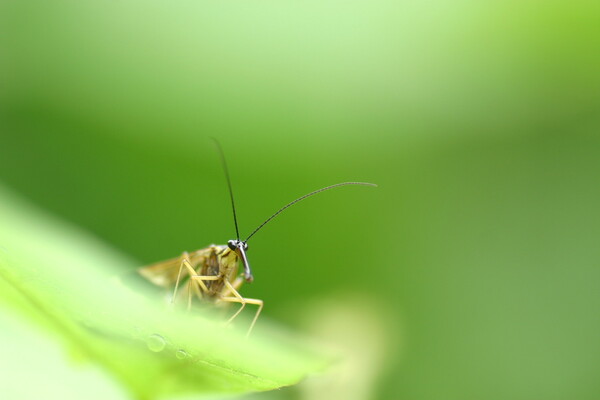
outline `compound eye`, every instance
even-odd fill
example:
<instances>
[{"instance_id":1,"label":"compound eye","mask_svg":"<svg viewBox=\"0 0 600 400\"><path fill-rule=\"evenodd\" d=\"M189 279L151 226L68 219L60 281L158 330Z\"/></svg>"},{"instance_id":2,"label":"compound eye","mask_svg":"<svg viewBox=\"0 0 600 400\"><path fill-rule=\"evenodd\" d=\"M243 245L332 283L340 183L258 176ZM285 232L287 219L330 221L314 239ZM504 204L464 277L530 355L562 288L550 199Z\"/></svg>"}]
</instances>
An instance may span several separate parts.
<instances>
[{"instance_id":1,"label":"compound eye","mask_svg":"<svg viewBox=\"0 0 600 400\"><path fill-rule=\"evenodd\" d=\"M246 251L248 250L248 246L246 242L242 242L245 252Z\"/></svg>"},{"instance_id":2,"label":"compound eye","mask_svg":"<svg viewBox=\"0 0 600 400\"><path fill-rule=\"evenodd\" d=\"M236 241L232 240L230 240L229 239L228 244L229 249L235 251L237 247L236 245Z\"/></svg>"}]
</instances>

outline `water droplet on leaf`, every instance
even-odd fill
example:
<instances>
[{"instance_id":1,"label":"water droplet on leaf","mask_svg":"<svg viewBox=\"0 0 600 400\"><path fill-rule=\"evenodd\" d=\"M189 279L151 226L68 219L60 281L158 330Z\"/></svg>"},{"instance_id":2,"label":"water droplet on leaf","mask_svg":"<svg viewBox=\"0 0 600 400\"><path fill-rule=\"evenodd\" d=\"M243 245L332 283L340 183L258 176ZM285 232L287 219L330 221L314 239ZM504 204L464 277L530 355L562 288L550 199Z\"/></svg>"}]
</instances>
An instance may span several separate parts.
<instances>
[{"instance_id":1,"label":"water droplet on leaf","mask_svg":"<svg viewBox=\"0 0 600 400\"><path fill-rule=\"evenodd\" d=\"M176 354L175 352L176 358L180 359L184 359L188 357L188 356L187 352L181 349L179 350L177 350Z\"/></svg>"},{"instance_id":2,"label":"water droplet on leaf","mask_svg":"<svg viewBox=\"0 0 600 400\"><path fill-rule=\"evenodd\" d=\"M158 334L154 334L149 336L146 342L147 344L148 349L154 352L159 352L163 350L166 346L166 342L164 338Z\"/></svg>"}]
</instances>

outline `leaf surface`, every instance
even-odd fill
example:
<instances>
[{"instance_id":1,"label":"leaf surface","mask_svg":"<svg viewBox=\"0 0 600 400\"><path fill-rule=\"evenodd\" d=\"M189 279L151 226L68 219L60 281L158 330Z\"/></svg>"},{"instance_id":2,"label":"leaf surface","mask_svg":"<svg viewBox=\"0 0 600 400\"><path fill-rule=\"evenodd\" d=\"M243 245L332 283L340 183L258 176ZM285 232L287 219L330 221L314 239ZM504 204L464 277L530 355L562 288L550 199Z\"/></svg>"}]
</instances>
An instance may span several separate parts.
<instances>
[{"instance_id":1,"label":"leaf surface","mask_svg":"<svg viewBox=\"0 0 600 400\"><path fill-rule=\"evenodd\" d=\"M224 328L222 321L216 322L196 313L180 313L144 292L143 288L124 284L123 271L135 271L137 264L87 233L38 210L0 186L0 272L0 300L61 340L77 358L98 363L124 384L135 397L141 399L163 398L177 394L227 394L269 390L297 383L308 374L324 369L329 361L296 335L272 326L262 319L250 339L245 339L246 320L240 319L239 330Z\"/></svg>"}]
</instances>

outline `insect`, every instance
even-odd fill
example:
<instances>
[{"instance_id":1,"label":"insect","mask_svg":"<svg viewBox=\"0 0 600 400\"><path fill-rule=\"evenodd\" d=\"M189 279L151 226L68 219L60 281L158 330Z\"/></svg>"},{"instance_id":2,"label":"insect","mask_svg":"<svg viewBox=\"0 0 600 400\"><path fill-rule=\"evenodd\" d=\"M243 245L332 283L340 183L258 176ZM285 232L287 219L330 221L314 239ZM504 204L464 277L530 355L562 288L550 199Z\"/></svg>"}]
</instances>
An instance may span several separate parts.
<instances>
[{"instance_id":1,"label":"insect","mask_svg":"<svg viewBox=\"0 0 600 400\"><path fill-rule=\"evenodd\" d=\"M227 324L234 320L242 311L247 304L256 305L257 309L246 335L250 335L264 305L263 300L243 297L238 290L244 282L253 282L253 277L247 256L248 246L247 241L275 217L289 207L309 197L324 191L348 185L378 186L372 183L356 182L344 182L325 187L306 194L285 205L268 218L248 235L244 241L240 239L234 199L230 177L223 151L219 143L215 140L219 153L227 182L231 203L236 234L236 239L229 240L226 245L212 245L189 253L185 251L181 256L137 269L139 274L154 284L174 291L170 301L175 300L182 281L187 278L187 306L190 310L193 296L201 300L216 303L240 303L239 309L228 319ZM243 272L239 274L240 261L243 266Z\"/></svg>"}]
</instances>

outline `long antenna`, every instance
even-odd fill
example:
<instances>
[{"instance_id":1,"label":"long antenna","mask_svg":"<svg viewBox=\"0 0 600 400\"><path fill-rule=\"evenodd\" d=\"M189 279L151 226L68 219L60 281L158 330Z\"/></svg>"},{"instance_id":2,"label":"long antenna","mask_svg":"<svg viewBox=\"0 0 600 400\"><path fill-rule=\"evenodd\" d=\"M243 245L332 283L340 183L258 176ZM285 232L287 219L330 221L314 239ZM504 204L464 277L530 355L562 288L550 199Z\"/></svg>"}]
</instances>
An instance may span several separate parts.
<instances>
[{"instance_id":1,"label":"long antenna","mask_svg":"<svg viewBox=\"0 0 600 400\"><path fill-rule=\"evenodd\" d=\"M227 182L232 205L233 217L235 226L236 234L238 241L240 237L239 234L238 225L235 206L234 199L231 182L226 161L223 150L219 142L216 138L212 137L212 139L215 143L218 149L222 164L225 174Z\"/></svg>"},{"instance_id":2,"label":"long antenna","mask_svg":"<svg viewBox=\"0 0 600 400\"><path fill-rule=\"evenodd\" d=\"M280 209L271 216L266 220L247 237L243 242L246 242L257 232L265 225L269 222L279 214L286 209L291 206L306 198L324 191L338 187L348 185L360 185L377 187L376 184L360 182L344 182L325 187L314 191L307 194L289 203Z\"/></svg>"}]
</instances>

